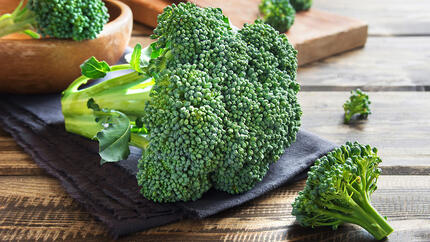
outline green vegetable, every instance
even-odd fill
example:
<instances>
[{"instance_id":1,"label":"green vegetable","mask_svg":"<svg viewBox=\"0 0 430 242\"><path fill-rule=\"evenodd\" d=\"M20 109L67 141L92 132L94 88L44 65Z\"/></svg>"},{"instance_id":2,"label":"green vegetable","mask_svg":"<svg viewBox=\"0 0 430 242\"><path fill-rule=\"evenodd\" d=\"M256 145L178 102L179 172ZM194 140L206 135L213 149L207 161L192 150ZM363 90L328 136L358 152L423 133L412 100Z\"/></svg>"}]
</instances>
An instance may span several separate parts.
<instances>
[{"instance_id":1,"label":"green vegetable","mask_svg":"<svg viewBox=\"0 0 430 242\"><path fill-rule=\"evenodd\" d=\"M262 0L259 6L260 12L262 13L264 22L268 24L277 30L282 33L287 32L294 22L295 16L295 11L289 0Z\"/></svg>"},{"instance_id":2,"label":"green vegetable","mask_svg":"<svg viewBox=\"0 0 430 242\"><path fill-rule=\"evenodd\" d=\"M290 2L296 11L297 12L306 10L310 9L311 6L313 1L311 0L290 0Z\"/></svg>"},{"instance_id":3,"label":"green vegetable","mask_svg":"<svg viewBox=\"0 0 430 242\"><path fill-rule=\"evenodd\" d=\"M378 240L383 239L391 233L393 229L381 215L374 209L370 203L370 196L377 188L377 179L381 172L378 166L381 161L377 154L377 149L362 145L356 142L354 143L347 142L346 144L336 149L325 156L317 160L308 173L308 177L304 190L300 192L294 203L292 204L293 208L292 214L296 216L298 222L303 226L309 227L328 226L332 226L334 230L340 225L344 223L354 223L364 228Z\"/></svg>"},{"instance_id":4,"label":"green vegetable","mask_svg":"<svg viewBox=\"0 0 430 242\"><path fill-rule=\"evenodd\" d=\"M211 187L234 194L246 192L262 179L267 172L270 164L276 162L290 144L294 142L300 125L301 110L296 97L300 87L296 81L297 53L288 42L286 37L259 20L237 31L232 28L220 9L214 8L200 8L190 3L180 3L166 8L158 18L158 25L152 37L158 40L144 50L138 44L134 50L129 64L104 67L104 63L90 59L81 67L88 73L106 72L129 69L130 73L100 83L79 91L81 85L92 79L93 75L80 77L63 92L62 107L67 131L99 140L103 161L123 160L128 154L128 143L144 150L138 165L137 179L144 197L159 202L166 202L196 200ZM124 119L128 119L128 129L124 123Z\"/></svg>"},{"instance_id":5,"label":"green vegetable","mask_svg":"<svg viewBox=\"0 0 430 242\"><path fill-rule=\"evenodd\" d=\"M359 89L356 90L352 91L351 90L351 95L349 99L350 100L347 100L343 106L345 113L344 117L344 121L345 123L349 123L354 114L359 114L358 118L361 119L367 119L368 115L371 114L370 107L371 101L370 103L368 95L364 93Z\"/></svg>"},{"instance_id":6,"label":"green vegetable","mask_svg":"<svg viewBox=\"0 0 430 242\"><path fill-rule=\"evenodd\" d=\"M29 0L27 4L23 7L23 0L13 12L0 16L0 37L13 33L22 32L34 38L40 38L40 33L43 37L48 36L63 39L71 39L79 41L96 38L97 34L101 32L104 25L108 22L109 16L104 3L100 0ZM35 29L38 33L34 32Z\"/></svg>"}]
</instances>

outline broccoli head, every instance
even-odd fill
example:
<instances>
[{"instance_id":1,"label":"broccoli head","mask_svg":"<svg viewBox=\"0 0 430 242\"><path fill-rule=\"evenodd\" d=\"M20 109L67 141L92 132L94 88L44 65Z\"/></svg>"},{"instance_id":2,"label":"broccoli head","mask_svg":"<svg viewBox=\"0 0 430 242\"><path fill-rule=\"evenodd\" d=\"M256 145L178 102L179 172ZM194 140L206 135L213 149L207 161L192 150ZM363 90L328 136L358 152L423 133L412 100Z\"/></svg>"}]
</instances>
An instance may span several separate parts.
<instances>
[{"instance_id":1,"label":"broccoli head","mask_svg":"<svg viewBox=\"0 0 430 242\"><path fill-rule=\"evenodd\" d=\"M294 22L296 12L294 8L291 4L289 0L262 0L259 6L259 9L263 17L264 22L268 24L277 30L282 33L287 32Z\"/></svg>"},{"instance_id":2,"label":"broccoli head","mask_svg":"<svg viewBox=\"0 0 430 242\"><path fill-rule=\"evenodd\" d=\"M101 32L104 26L108 21L109 15L104 3L100 0L29 0L27 4L23 7L23 0L18 6L13 13L0 16L0 37L9 34L19 32L23 32L35 38L39 38L41 33L43 37L48 36L63 39L71 39L79 41L96 38L97 34ZM35 29L38 33L33 32Z\"/></svg>"},{"instance_id":3,"label":"broccoli head","mask_svg":"<svg viewBox=\"0 0 430 242\"><path fill-rule=\"evenodd\" d=\"M311 6L313 1L311 0L290 0L291 5L293 6L296 12L303 11L310 9Z\"/></svg>"},{"instance_id":4,"label":"broccoli head","mask_svg":"<svg viewBox=\"0 0 430 242\"><path fill-rule=\"evenodd\" d=\"M143 154L138 164L137 179L144 197L159 202L166 202L196 200L211 187L234 194L246 192L264 177L271 163L276 162L290 144L294 142L300 125L301 109L296 96L300 88L296 81L297 53L289 43L286 37L259 20L237 31L232 28L220 9L214 8L200 8L189 2L168 6L158 18L158 25L151 37L158 40L143 50L139 44L135 47L129 64L111 66L92 58L81 66L83 75L79 78L63 93L62 106L67 130L91 138L95 136L99 141L102 161L116 161L127 157L129 144L142 148ZM131 73L105 81L80 91L79 86L91 79L104 76L107 72L131 68Z\"/></svg>"},{"instance_id":5,"label":"broccoli head","mask_svg":"<svg viewBox=\"0 0 430 242\"><path fill-rule=\"evenodd\" d=\"M356 142L355 143L347 142L346 144L329 153L325 156L315 161L315 163L310 169L304 190L300 192L293 205L292 214L296 216L298 222L302 225L307 227L332 226L334 230L340 225L344 223L353 223L362 227L379 240L389 235L393 230L386 220L374 209L370 203L370 196L377 188L377 180L381 172L378 166L381 161L377 154L377 149L362 145Z\"/></svg>"},{"instance_id":6,"label":"broccoli head","mask_svg":"<svg viewBox=\"0 0 430 242\"><path fill-rule=\"evenodd\" d=\"M347 100L343 106L345 113L344 117L344 121L345 123L349 123L351 119L355 114L359 114L359 119L367 119L368 115L371 114L370 107L371 101L370 103L368 95L363 92L359 89L353 91L351 91L351 95L349 99L350 100Z\"/></svg>"}]
</instances>

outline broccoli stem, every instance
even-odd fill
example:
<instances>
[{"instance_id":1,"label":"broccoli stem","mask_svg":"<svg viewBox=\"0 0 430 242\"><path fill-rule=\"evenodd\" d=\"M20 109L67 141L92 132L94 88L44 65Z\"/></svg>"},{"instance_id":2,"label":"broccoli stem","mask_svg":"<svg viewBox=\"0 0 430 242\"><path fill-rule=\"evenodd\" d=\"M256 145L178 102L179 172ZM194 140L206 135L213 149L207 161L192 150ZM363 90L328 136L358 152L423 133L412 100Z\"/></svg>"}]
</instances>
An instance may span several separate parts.
<instances>
[{"instance_id":1,"label":"broccoli stem","mask_svg":"<svg viewBox=\"0 0 430 242\"><path fill-rule=\"evenodd\" d=\"M347 189L353 194L351 197L351 202L356 209L357 213L360 214L361 219L357 220L362 222L356 224L363 227L377 239L379 240L389 235L393 230L393 229L381 215L374 209L370 203L369 198L369 194L366 192L368 187L366 183L367 181L361 177L361 182L357 189L348 184ZM362 171L363 177L366 177L366 171L364 167L362 167ZM369 221L374 221L370 224Z\"/></svg>"},{"instance_id":2,"label":"broccoli stem","mask_svg":"<svg viewBox=\"0 0 430 242\"><path fill-rule=\"evenodd\" d=\"M91 79L84 76L78 78L63 92L62 103L62 109L65 122L65 126L67 131L92 139L96 136L97 133L104 128L95 121L94 111L87 107L88 100L92 97L101 108L107 108L119 111L127 115L129 119L134 121L138 114L143 108L145 104L150 98L150 91L154 82L149 76L140 74L136 72L131 73L111 79L87 88L79 90L81 86L87 83ZM143 149L147 147L148 141L144 135L132 133L130 144ZM119 70L132 69L129 64L112 66L110 72Z\"/></svg>"},{"instance_id":3,"label":"broccoli stem","mask_svg":"<svg viewBox=\"0 0 430 242\"><path fill-rule=\"evenodd\" d=\"M375 230L368 230L375 238L379 240L384 238L393 232L393 228L389 225L386 219L379 214L376 210L370 203L366 197L365 196L365 201L363 209L376 223L378 225ZM371 225L374 226L374 224Z\"/></svg>"},{"instance_id":4,"label":"broccoli stem","mask_svg":"<svg viewBox=\"0 0 430 242\"><path fill-rule=\"evenodd\" d=\"M33 38L40 38L40 35L33 31L32 30L37 23L36 20L36 15L30 10L26 7L21 8L23 4L22 0L17 7L12 13L8 13L0 16L0 37L2 37L14 33L21 32L26 34Z\"/></svg>"},{"instance_id":5,"label":"broccoli stem","mask_svg":"<svg viewBox=\"0 0 430 242\"><path fill-rule=\"evenodd\" d=\"M352 222L364 228L378 240L380 240L388 236L394 230L387 222L371 205L369 201L366 196L361 196L360 203L358 203L353 199L350 200L350 204L352 208L352 212L351 216L354 217L355 222Z\"/></svg>"}]
</instances>

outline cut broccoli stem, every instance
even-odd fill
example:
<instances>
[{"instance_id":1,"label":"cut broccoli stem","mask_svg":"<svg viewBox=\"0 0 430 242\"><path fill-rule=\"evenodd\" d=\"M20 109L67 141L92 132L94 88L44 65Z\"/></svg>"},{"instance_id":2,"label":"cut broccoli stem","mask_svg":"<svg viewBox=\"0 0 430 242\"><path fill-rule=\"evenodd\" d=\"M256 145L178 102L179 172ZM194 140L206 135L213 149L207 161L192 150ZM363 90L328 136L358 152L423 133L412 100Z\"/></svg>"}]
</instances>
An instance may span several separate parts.
<instances>
[{"instance_id":1,"label":"cut broccoli stem","mask_svg":"<svg viewBox=\"0 0 430 242\"><path fill-rule=\"evenodd\" d=\"M79 90L80 87L88 82L90 78L82 76L75 80L63 93L62 103L66 129L69 132L76 133L88 138L94 139L96 135L103 127L95 121L94 111L88 108L87 104L89 99L93 98L101 108L107 107L122 112L128 116L130 120L135 119L138 112L150 98L149 93L154 83L152 79L145 75L140 74L136 72L133 72L128 74L105 81L102 85L97 85ZM131 135L131 144L138 147L145 148L148 142L145 136L139 135ZM112 66L110 72L120 70L131 69L130 65L118 65Z\"/></svg>"},{"instance_id":2,"label":"cut broccoli stem","mask_svg":"<svg viewBox=\"0 0 430 242\"><path fill-rule=\"evenodd\" d=\"M378 240L380 240L386 237L393 232L393 229L381 215L370 205L368 201L364 202L364 207L360 207L355 211L359 212L360 216L361 216L358 225L362 226L364 228Z\"/></svg>"},{"instance_id":3,"label":"cut broccoli stem","mask_svg":"<svg viewBox=\"0 0 430 242\"><path fill-rule=\"evenodd\" d=\"M371 234L378 240L382 239L389 235L394 230L387 222L370 204L367 199L360 205L356 203L353 199L347 199L350 206L349 210L342 207L337 206L333 204L321 204L321 206L325 206L329 210L319 210L321 214L325 214L331 217L336 218L345 222L357 224L367 230Z\"/></svg>"},{"instance_id":4,"label":"cut broccoli stem","mask_svg":"<svg viewBox=\"0 0 430 242\"><path fill-rule=\"evenodd\" d=\"M378 238L379 237L375 236L376 239L381 239L387 236L393 232L393 228L390 226L385 218L381 216L371 204L367 198L368 197L365 197L365 201L363 209L367 212L365 213L368 214L372 217L385 233L380 235L382 236ZM373 234L372 235L374 234L370 231L369 232Z\"/></svg>"}]
</instances>

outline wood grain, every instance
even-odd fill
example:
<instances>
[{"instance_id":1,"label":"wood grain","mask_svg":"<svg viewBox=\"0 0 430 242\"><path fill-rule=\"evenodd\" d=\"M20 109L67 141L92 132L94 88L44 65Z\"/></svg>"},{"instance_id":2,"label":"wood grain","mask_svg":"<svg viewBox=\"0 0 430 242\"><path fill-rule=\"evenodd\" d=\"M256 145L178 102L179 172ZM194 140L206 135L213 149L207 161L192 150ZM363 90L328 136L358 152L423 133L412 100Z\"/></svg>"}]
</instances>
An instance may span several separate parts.
<instances>
[{"instance_id":1,"label":"wood grain","mask_svg":"<svg viewBox=\"0 0 430 242\"><path fill-rule=\"evenodd\" d=\"M271 240L313 241L321 239L330 240L335 239L339 241L346 239L353 241L369 241L371 238L368 233L356 226L352 225L343 226L334 232L330 228L314 229L303 228L295 224L295 219L291 214L291 204L298 192L303 189L304 181L291 185L287 185L248 203L208 218L200 220L188 220L152 229L122 238L123 241L136 240L204 241L211 240L252 240L256 241ZM87 214L80 205L66 194L56 179L43 177L32 177L0 176L0 239L7 240L51 240L55 239L70 240L108 240L108 235L103 225ZM430 176L381 176L378 185L378 189L372 197L373 204L380 213L387 216L395 231L390 237L390 241L400 241L404 238L430 238L430 225L427 221L430 215Z\"/></svg>"},{"instance_id":2,"label":"wood grain","mask_svg":"<svg viewBox=\"0 0 430 242\"><path fill-rule=\"evenodd\" d=\"M430 151L429 147L430 141L430 122L430 93L426 92L369 92L372 113L369 117L367 121L362 121L352 125L347 125L343 124L343 110L342 106L349 96L349 92L301 92L299 95L303 111L302 124L303 128L338 144L342 144L348 140L354 141L355 140L378 147L381 156L383 160L382 166L387 168L393 172L401 172L400 167L410 167L410 169L422 169L423 174L429 175L430 161ZM398 169L394 168L399 165Z\"/></svg>"},{"instance_id":3,"label":"wood grain","mask_svg":"<svg viewBox=\"0 0 430 242\"><path fill-rule=\"evenodd\" d=\"M359 87L365 90L380 91L386 91L390 90L397 91L430 91L430 37L404 37L400 38L392 37L376 37L369 39L364 49L348 52L344 54L336 56L299 68L298 78L304 90L329 91L349 90Z\"/></svg>"},{"instance_id":4,"label":"wood grain","mask_svg":"<svg viewBox=\"0 0 430 242\"><path fill-rule=\"evenodd\" d=\"M430 1L416 0L410 0L406 1L400 0L366 0L356 1L334 0L314 0L313 8L327 11L363 20L369 24L369 35L386 35L390 36L397 35L430 35Z\"/></svg>"}]
</instances>

